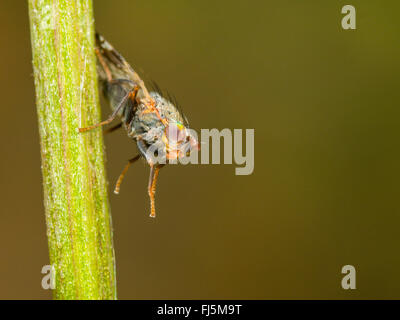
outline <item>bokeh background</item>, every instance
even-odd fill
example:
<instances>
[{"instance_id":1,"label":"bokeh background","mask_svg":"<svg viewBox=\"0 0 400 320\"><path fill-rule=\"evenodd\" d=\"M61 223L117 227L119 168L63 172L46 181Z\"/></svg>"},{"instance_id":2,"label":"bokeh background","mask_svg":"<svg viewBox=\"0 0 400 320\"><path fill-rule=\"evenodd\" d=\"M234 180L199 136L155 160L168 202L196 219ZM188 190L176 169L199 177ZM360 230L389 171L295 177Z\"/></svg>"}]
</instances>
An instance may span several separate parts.
<instances>
[{"instance_id":1,"label":"bokeh background","mask_svg":"<svg viewBox=\"0 0 400 320\"><path fill-rule=\"evenodd\" d=\"M234 165L207 165L171 166L161 170L156 201L158 216L155 220L148 217L149 205L146 189L149 169L144 163L135 164L128 173L119 196L112 194L113 184L128 159L136 154L136 148L122 130L105 137L117 266L118 296L122 299L194 299L198 298L287 299L366 299L400 298L399 211L400 152L399 148L400 98L399 81L400 61L398 1L295 1L202 1L170 0L122 1L94 0L96 27L140 72L175 94L194 128L255 128L255 170L251 176L235 176ZM27 2L1 0L0 5L0 88L1 100L0 151L0 198L0 299L51 299L51 293L41 288L41 266L49 264L41 182L39 142L31 61ZM357 31L341 29L341 6L351 3L357 9ZM341 267L347 264L355 265L357 272L357 290L341 289ZM104 118L109 112L108 107L103 104Z\"/></svg>"}]
</instances>

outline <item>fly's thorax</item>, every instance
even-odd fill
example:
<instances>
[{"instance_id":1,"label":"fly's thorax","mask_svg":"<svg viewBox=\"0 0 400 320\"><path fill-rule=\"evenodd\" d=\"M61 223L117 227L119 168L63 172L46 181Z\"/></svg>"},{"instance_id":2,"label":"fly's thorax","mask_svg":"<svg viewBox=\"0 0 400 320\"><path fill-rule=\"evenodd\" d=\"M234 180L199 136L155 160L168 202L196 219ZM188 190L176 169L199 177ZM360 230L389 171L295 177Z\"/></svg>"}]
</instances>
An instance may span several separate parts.
<instances>
[{"instance_id":1,"label":"fly's thorax","mask_svg":"<svg viewBox=\"0 0 400 320\"><path fill-rule=\"evenodd\" d=\"M173 121L183 123L184 121L183 117L182 115L174 104L170 101L166 99L157 92L151 92L150 94L153 99L154 99L156 107L160 113L161 117L165 118L168 122Z\"/></svg>"},{"instance_id":2,"label":"fly's thorax","mask_svg":"<svg viewBox=\"0 0 400 320\"><path fill-rule=\"evenodd\" d=\"M160 95L159 93L151 92L150 94L154 102L154 106L157 110L144 103L138 105L132 121L131 132L132 136L143 143L147 149L145 157L153 163L156 163L155 158L159 161L164 160L168 162L178 158L181 158L187 155L187 150L198 142L193 140L189 128L184 124L185 120L180 112L171 102Z\"/></svg>"},{"instance_id":3,"label":"fly's thorax","mask_svg":"<svg viewBox=\"0 0 400 320\"><path fill-rule=\"evenodd\" d=\"M142 138L149 137L153 142L154 138L152 137L162 138L162 132L166 130L166 125L170 122L177 122L183 121L182 117L176 108L171 102L164 98L158 93L153 92L150 93L152 99L154 100L154 107L158 110L156 112L150 108L147 104L143 103L139 104L137 107L133 121L133 126L137 135L141 135Z\"/></svg>"}]
</instances>

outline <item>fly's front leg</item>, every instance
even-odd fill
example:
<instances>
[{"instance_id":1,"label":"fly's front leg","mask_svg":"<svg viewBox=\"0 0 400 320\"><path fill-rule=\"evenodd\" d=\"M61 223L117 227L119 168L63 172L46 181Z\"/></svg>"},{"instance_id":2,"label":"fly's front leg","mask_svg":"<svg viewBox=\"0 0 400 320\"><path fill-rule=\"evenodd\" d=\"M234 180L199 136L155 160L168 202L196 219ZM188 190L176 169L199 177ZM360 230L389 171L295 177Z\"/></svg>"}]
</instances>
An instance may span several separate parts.
<instances>
[{"instance_id":1,"label":"fly's front leg","mask_svg":"<svg viewBox=\"0 0 400 320\"><path fill-rule=\"evenodd\" d=\"M150 217L156 218L154 217L156 216L155 209L155 200L156 184L160 168L165 165L152 165L151 167L149 179L148 188L148 192L150 199L150 204L151 208Z\"/></svg>"},{"instance_id":2,"label":"fly's front leg","mask_svg":"<svg viewBox=\"0 0 400 320\"><path fill-rule=\"evenodd\" d=\"M150 217L155 217L155 198L156 184L158 176L159 170L166 164L155 164L153 160L147 153L148 148L147 147L143 140L139 138L137 141L137 145L141 153L146 159L150 167L150 172L148 186L148 192L150 199L150 204L151 208L150 213Z\"/></svg>"}]
</instances>

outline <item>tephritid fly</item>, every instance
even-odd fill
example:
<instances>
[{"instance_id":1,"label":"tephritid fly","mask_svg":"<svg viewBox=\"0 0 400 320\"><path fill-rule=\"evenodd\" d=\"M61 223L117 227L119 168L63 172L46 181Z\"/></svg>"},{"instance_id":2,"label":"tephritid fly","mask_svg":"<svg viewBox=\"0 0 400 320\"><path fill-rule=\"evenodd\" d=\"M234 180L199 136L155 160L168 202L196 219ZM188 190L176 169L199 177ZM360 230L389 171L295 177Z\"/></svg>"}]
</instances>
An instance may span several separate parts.
<instances>
[{"instance_id":1,"label":"tephritid fly","mask_svg":"<svg viewBox=\"0 0 400 320\"><path fill-rule=\"evenodd\" d=\"M79 132L84 132L111 123L118 115L122 122L108 131L112 131L122 126L127 130L128 136L136 141L139 151L138 155L129 160L117 181L114 192L118 194L122 180L130 165L141 157L145 158L150 167L150 173L148 187L151 207L150 216L155 218L155 198L156 182L160 168L170 161L186 156L192 150L200 148L196 139L190 132L187 119L177 107L176 100L173 104L171 97L165 98L156 85L155 91L149 92L141 78L118 52L101 36L101 35L96 34L96 52L98 63L98 75L103 94L110 105L113 112L108 119L97 124L84 128L79 128ZM156 162L149 149L156 150L154 154L159 158L164 158L164 162Z\"/></svg>"}]
</instances>

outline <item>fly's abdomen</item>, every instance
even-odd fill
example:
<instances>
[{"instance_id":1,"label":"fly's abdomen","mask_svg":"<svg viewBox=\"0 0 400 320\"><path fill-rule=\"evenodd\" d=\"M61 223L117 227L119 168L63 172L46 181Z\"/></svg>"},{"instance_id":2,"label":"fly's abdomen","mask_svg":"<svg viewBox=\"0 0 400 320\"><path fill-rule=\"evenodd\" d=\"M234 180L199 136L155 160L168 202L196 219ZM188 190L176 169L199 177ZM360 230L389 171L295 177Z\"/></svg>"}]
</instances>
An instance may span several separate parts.
<instances>
[{"instance_id":1,"label":"fly's abdomen","mask_svg":"<svg viewBox=\"0 0 400 320\"><path fill-rule=\"evenodd\" d=\"M133 85L129 82L121 80L116 80L111 82L105 81L102 84L103 94L110 106L113 112L117 108L119 104L123 101L125 96L132 90ZM132 120L134 115L134 102L129 98L125 100L124 104L118 113L122 121L127 127Z\"/></svg>"}]
</instances>

